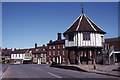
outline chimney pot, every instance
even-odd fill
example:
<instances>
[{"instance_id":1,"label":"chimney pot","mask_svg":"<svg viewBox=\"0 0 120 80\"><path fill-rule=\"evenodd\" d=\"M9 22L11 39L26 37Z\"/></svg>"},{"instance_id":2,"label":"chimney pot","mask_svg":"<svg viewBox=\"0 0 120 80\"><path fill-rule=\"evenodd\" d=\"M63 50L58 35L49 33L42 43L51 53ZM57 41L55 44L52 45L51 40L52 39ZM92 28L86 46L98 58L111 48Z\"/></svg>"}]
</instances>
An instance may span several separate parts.
<instances>
[{"instance_id":1,"label":"chimney pot","mask_svg":"<svg viewBox=\"0 0 120 80\"><path fill-rule=\"evenodd\" d=\"M43 46L44 47L45 47L44 43Z\"/></svg>"},{"instance_id":2,"label":"chimney pot","mask_svg":"<svg viewBox=\"0 0 120 80\"><path fill-rule=\"evenodd\" d=\"M35 43L35 48L37 48L37 43Z\"/></svg>"},{"instance_id":3,"label":"chimney pot","mask_svg":"<svg viewBox=\"0 0 120 80\"><path fill-rule=\"evenodd\" d=\"M61 33L58 33L58 40L61 40Z\"/></svg>"},{"instance_id":4,"label":"chimney pot","mask_svg":"<svg viewBox=\"0 0 120 80\"><path fill-rule=\"evenodd\" d=\"M16 49L17 48L14 48L14 52Z\"/></svg>"},{"instance_id":5,"label":"chimney pot","mask_svg":"<svg viewBox=\"0 0 120 80\"><path fill-rule=\"evenodd\" d=\"M50 40L49 43L52 43L52 40Z\"/></svg>"}]
</instances>

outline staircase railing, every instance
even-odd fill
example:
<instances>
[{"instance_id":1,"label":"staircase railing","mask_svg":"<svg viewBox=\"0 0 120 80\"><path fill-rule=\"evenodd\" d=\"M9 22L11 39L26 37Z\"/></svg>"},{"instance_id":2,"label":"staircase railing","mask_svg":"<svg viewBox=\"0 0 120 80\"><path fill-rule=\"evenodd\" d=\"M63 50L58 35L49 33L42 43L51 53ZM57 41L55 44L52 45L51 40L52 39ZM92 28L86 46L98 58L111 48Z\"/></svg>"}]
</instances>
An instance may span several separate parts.
<instances>
[{"instance_id":1,"label":"staircase railing","mask_svg":"<svg viewBox=\"0 0 120 80\"><path fill-rule=\"evenodd\" d=\"M114 52L114 45L112 45L109 50L109 57L111 57L111 56Z\"/></svg>"}]
</instances>

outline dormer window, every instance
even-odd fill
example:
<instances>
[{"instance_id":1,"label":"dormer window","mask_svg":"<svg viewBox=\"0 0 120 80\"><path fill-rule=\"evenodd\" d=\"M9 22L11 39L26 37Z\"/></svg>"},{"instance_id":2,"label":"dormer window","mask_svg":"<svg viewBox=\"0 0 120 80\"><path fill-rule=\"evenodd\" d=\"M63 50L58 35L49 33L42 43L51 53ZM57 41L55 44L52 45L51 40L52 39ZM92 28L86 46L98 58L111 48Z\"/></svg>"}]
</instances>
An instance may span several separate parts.
<instances>
[{"instance_id":1,"label":"dormer window","mask_svg":"<svg viewBox=\"0 0 120 80\"><path fill-rule=\"evenodd\" d=\"M74 41L74 33L70 33L72 34L69 34L69 41Z\"/></svg>"},{"instance_id":2,"label":"dormer window","mask_svg":"<svg viewBox=\"0 0 120 80\"><path fill-rule=\"evenodd\" d=\"M84 32L83 35L83 40L90 40L90 33L88 32Z\"/></svg>"}]
</instances>

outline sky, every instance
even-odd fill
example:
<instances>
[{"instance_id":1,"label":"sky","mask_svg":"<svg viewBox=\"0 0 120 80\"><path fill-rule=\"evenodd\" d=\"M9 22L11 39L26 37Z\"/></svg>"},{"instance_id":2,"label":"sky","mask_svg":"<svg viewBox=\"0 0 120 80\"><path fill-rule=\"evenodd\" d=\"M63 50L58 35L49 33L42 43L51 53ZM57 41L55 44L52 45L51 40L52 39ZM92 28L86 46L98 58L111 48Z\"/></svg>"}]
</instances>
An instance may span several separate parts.
<instances>
[{"instance_id":1,"label":"sky","mask_svg":"<svg viewBox=\"0 0 120 80\"><path fill-rule=\"evenodd\" d=\"M46 45L50 40L54 40L53 41L57 39L57 33L64 33L77 18L81 15L82 11L81 8L82 10L81 2L3 2L2 5L2 48L15 48L19 49L28 48L34 47L35 42L36 44L37 42L38 46L42 46L44 44ZM118 35L118 3L116 2L82 2L84 10L84 14L89 18L97 25L103 30L108 34L105 34L105 38L110 38L117 37ZM64 39L64 37L62 34L62 38Z\"/></svg>"}]
</instances>

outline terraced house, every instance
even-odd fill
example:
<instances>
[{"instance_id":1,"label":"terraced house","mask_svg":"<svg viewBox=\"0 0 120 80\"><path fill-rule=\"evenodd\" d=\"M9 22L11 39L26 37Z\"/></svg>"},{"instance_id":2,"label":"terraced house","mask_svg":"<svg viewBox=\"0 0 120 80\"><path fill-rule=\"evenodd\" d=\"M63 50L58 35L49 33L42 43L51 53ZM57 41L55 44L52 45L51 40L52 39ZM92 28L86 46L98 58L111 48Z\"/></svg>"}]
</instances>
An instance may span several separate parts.
<instances>
[{"instance_id":1,"label":"terraced house","mask_svg":"<svg viewBox=\"0 0 120 80\"><path fill-rule=\"evenodd\" d=\"M35 43L35 48L23 49L14 49L14 51L12 51L11 56L11 62L10 60L11 64L46 64L46 60L47 48L45 45L38 47L37 48L37 43Z\"/></svg>"}]
</instances>

